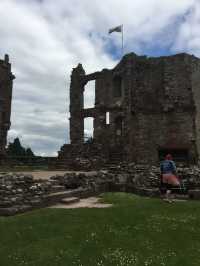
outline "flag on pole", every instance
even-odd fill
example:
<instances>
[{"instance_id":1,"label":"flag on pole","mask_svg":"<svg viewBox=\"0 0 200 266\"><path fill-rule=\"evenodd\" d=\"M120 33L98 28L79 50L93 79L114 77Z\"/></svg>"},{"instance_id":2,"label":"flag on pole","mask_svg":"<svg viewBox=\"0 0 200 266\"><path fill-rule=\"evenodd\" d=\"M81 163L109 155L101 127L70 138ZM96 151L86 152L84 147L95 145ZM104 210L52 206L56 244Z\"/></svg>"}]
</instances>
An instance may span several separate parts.
<instances>
[{"instance_id":1,"label":"flag on pole","mask_svg":"<svg viewBox=\"0 0 200 266\"><path fill-rule=\"evenodd\" d=\"M114 32L117 32L121 33L122 40L121 55L123 58L124 50L124 36L123 29L123 25L123 24L116 27L109 29L108 34L110 34Z\"/></svg>"},{"instance_id":2,"label":"flag on pole","mask_svg":"<svg viewBox=\"0 0 200 266\"><path fill-rule=\"evenodd\" d=\"M119 25L119 26L109 29L108 34L111 34L113 32L122 32L122 25Z\"/></svg>"}]
</instances>

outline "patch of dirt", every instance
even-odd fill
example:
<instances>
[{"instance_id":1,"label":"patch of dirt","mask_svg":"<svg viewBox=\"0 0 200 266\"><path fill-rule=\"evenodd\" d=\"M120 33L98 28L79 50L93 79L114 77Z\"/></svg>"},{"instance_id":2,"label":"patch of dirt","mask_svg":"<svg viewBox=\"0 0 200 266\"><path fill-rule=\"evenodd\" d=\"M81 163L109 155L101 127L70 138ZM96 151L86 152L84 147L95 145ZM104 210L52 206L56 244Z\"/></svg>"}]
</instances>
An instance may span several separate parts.
<instances>
[{"instance_id":1,"label":"patch of dirt","mask_svg":"<svg viewBox=\"0 0 200 266\"><path fill-rule=\"evenodd\" d=\"M113 206L112 204L100 203L99 202L100 198L94 197L90 197L85 199L80 199L80 201L75 203L69 204L62 204L60 203L50 207L48 208L62 208L66 209L83 208L107 208Z\"/></svg>"}]
</instances>

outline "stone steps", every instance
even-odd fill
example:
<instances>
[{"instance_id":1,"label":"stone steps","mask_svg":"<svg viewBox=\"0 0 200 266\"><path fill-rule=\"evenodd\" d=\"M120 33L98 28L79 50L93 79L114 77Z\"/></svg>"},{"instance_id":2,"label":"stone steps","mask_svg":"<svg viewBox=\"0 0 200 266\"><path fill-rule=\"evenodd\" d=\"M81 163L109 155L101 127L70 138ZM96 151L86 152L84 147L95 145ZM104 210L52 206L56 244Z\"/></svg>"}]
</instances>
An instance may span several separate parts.
<instances>
[{"instance_id":1,"label":"stone steps","mask_svg":"<svg viewBox=\"0 0 200 266\"><path fill-rule=\"evenodd\" d=\"M80 198L76 197L70 197L68 198L64 198L59 202L66 205L76 203L80 201Z\"/></svg>"},{"instance_id":2,"label":"stone steps","mask_svg":"<svg viewBox=\"0 0 200 266\"><path fill-rule=\"evenodd\" d=\"M74 193L74 191L70 191L72 190L68 191L63 191L51 193L45 196L44 200L46 204L47 203L49 205L51 205L59 202L63 199L68 197L72 197Z\"/></svg>"},{"instance_id":3,"label":"stone steps","mask_svg":"<svg viewBox=\"0 0 200 266\"><path fill-rule=\"evenodd\" d=\"M50 206L55 205L59 203L65 204L69 204L77 202L79 202L80 198L84 198L92 196L95 194L94 191L86 188L80 188L66 191L62 191L50 193L44 196L42 200L32 200L31 205L16 205L8 207L0 207L0 216L9 216L33 210L39 208L47 207Z\"/></svg>"},{"instance_id":4,"label":"stone steps","mask_svg":"<svg viewBox=\"0 0 200 266\"><path fill-rule=\"evenodd\" d=\"M91 190L82 188L78 188L76 189L70 190L51 193L45 196L44 201L44 205L45 205L49 206L57 203L63 200L63 199L67 200L67 198L82 198L90 196L94 194L95 193Z\"/></svg>"}]
</instances>

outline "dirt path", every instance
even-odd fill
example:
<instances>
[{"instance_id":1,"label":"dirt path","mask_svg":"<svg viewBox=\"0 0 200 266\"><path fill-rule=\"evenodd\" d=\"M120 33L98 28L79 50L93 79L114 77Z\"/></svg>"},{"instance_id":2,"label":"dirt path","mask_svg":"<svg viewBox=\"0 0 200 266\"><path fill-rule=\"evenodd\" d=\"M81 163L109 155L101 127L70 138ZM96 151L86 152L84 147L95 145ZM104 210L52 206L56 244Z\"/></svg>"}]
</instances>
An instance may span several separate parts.
<instances>
[{"instance_id":1,"label":"dirt path","mask_svg":"<svg viewBox=\"0 0 200 266\"><path fill-rule=\"evenodd\" d=\"M100 203L99 202L100 198L94 197L88 197L90 198L82 199L79 202L70 204L57 204L53 206L49 207L50 208L62 208L66 209L83 208L107 208L112 206L112 204Z\"/></svg>"}]
</instances>

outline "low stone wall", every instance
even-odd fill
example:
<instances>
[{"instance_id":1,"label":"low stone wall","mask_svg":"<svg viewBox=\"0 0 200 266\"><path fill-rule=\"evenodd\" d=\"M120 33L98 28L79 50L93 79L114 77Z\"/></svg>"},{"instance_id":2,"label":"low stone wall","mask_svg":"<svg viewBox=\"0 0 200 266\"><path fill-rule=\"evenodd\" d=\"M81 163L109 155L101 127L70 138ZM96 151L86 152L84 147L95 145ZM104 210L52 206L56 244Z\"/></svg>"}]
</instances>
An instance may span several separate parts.
<instances>
[{"instance_id":1,"label":"low stone wall","mask_svg":"<svg viewBox=\"0 0 200 266\"><path fill-rule=\"evenodd\" d=\"M123 191L148 196L159 196L160 192L159 188L160 184L160 172L159 168L154 166L129 164L130 165L119 165L105 170L101 170L94 173L68 173L64 175L59 175L53 176L48 180L34 180L32 176L19 174L0 174L0 215L4 215L13 214L35 208L47 206L52 204L64 197L72 196L85 197L98 194L105 192ZM183 179L187 190L191 198L200 198L200 179L200 168L195 166L187 168L179 166L178 171L179 176Z\"/></svg>"},{"instance_id":2,"label":"low stone wall","mask_svg":"<svg viewBox=\"0 0 200 266\"><path fill-rule=\"evenodd\" d=\"M29 206L40 205L42 202L45 195L52 191L53 187L53 182L39 180L35 181L31 175L27 175L8 173L10 174L0 174L0 209L4 208L8 208L14 206Z\"/></svg>"}]
</instances>

